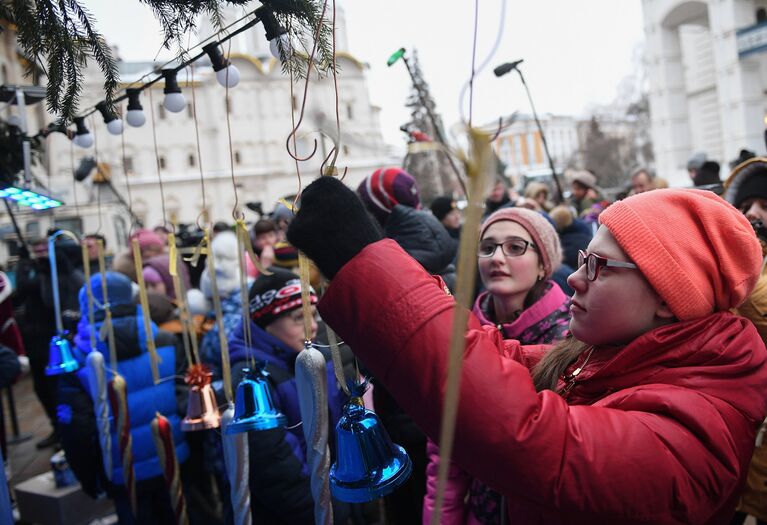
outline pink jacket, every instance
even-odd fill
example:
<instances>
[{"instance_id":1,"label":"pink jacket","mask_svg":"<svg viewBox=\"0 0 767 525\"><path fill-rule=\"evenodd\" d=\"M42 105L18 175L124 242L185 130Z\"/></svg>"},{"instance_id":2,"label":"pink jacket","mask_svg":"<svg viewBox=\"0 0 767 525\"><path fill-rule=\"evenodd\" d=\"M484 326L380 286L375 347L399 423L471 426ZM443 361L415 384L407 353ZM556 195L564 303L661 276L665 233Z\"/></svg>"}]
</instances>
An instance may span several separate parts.
<instances>
[{"instance_id":1,"label":"pink jacket","mask_svg":"<svg viewBox=\"0 0 767 525\"><path fill-rule=\"evenodd\" d=\"M542 297L528 308L515 321L498 326L505 339L516 339L525 344L547 344L565 338L569 331L569 311L570 299L555 282L550 281L550 287ZM447 525L483 525L473 511L473 502L466 497L475 481L470 475L451 462L441 516L440 523ZM427 447L428 463L426 473L427 478L423 509L423 525L429 525L435 506L439 465L439 448L433 441L428 440ZM490 298L488 292L483 292L477 299L472 311L483 326L496 326L485 314L483 307ZM496 509L481 509L495 513Z\"/></svg>"}]
</instances>

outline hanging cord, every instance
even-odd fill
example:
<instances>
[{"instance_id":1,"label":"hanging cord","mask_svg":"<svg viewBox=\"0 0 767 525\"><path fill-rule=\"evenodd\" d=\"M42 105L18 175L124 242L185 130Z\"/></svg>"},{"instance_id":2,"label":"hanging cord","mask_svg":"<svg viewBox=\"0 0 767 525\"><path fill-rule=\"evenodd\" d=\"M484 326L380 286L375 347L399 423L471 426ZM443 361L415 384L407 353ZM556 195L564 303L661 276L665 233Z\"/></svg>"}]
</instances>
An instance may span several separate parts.
<instances>
[{"instance_id":1,"label":"hanging cord","mask_svg":"<svg viewBox=\"0 0 767 525\"><path fill-rule=\"evenodd\" d=\"M327 6L327 0L324 0L322 13L319 19L317 27L314 36L314 42L312 47L312 51L308 58L306 79L305 80L304 91L298 123L296 124L286 140L286 148L290 156L296 160L301 161L306 161L312 158L316 153L318 145L317 140L313 139L314 142L312 151L307 157L303 158L298 157L297 151L293 152L290 151L290 144L291 138L297 134L302 122L304 118L306 102L307 100L309 83L312 67L316 53L321 31L322 23L324 19ZM294 147L295 149L295 140Z\"/></svg>"},{"instance_id":2,"label":"hanging cord","mask_svg":"<svg viewBox=\"0 0 767 525\"><path fill-rule=\"evenodd\" d=\"M153 89L149 89L150 108L150 112L152 120L152 132L154 149L159 186L162 209L163 226L167 226L167 216L166 211L164 189L161 172L160 159L157 142L154 106L152 93Z\"/></svg>"},{"instance_id":3,"label":"hanging cord","mask_svg":"<svg viewBox=\"0 0 767 525\"><path fill-rule=\"evenodd\" d=\"M230 112L231 108L229 93L229 87L228 83L229 69L226 69L225 103L227 131L228 144L229 152L230 170L231 179L234 193L235 201L232 211L232 216L235 221L237 221L244 218L244 213L239 210L239 195L234 170L234 153L232 140ZM228 41L227 54L227 61L230 54L231 40Z\"/></svg>"},{"instance_id":4,"label":"hanging cord","mask_svg":"<svg viewBox=\"0 0 767 525\"><path fill-rule=\"evenodd\" d=\"M459 114L463 123L468 124L465 114L464 107L464 100L466 92L469 88L473 88L473 81L474 77L480 74L492 59L497 51L500 45L504 30L506 7L506 0L501 0L501 9L499 17L499 25L494 43L490 51L486 57L476 70L472 67L472 75L468 81L462 87L459 97ZM476 49L476 32L472 47Z\"/></svg>"},{"instance_id":5,"label":"hanging cord","mask_svg":"<svg viewBox=\"0 0 767 525\"><path fill-rule=\"evenodd\" d=\"M242 323L246 348L247 360L252 369L255 363L252 353L252 335L250 323L247 278L247 270L244 257L247 249L244 243L249 243L249 237L243 238L243 232L248 233L244 221L244 214L239 208L239 194L234 171L234 154L231 127L231 107L229 95L229 84L228 80L229 68L226 69L225 103L228 145L229 151L230 173L235 200L232 212L232 216L235 222L238 253L240 300ZM227 48L227 60L231 50L231 39ZM211 248L208 255L212 259L214 255Z\"/></svg>"},{"instance_id":6,"label":"hanging cord","mask_svg":"<svg viewBox=\"0 0 767 525\"><path fill-rule=\"evenodd\" d=\"M95 117L91 117L91 122L92 132L94 139L94 154L96 174L94 178L91 179L92 183L97 187L97 204L98 226L96 232L97 234L101 234L103 220L102 220L101 197L101 193L102 189L101 184L94 179L100 175L98 145L98 135L96 129Z\"/></svg>"},{"instance_id":7,"label":"hanging cord","mask_svg":"<svg viewBox=\"0 0 767 525\"><path fill-rule=\"evenodd\" d=\"M206 197L206 193L203 169L201 155L201 150L199 128L197 113L196 93L194 77L194 64L190 65L191 75L192 107L192 114L195 128L197 163L199 168L201 192L202 196L202 209L196 220L196 225L201 231L203 227L200 221L202 219L207 222L206 214L208 214Z\"/></svg>"},{"instance_id":8,"label":"hanging cord","mask_svg":"<svg viewBox=\"0 0 767 525\"><path fill-rule=\"evenodd\" d=\"M471 72L469 82L469 108L468 127L472 126L473 105L474 81L476 73L476 66L475 68L476 61L477 39L478 30L479 8L479 0L475 0L474 11L474 26L472 44L472 49Z\"/></svg>"},{"instance_id":9,"label":"hanging cord","mask_svg":"<svg viewBox=\"0 0 767 525\"><path fill-rule=\"evenodd\" d=\"M216 276L215 257L214 259L210 245L210 227L204 228L204 238L202 243L198 247L195 254L195 258L192 262L193 266L196 266L200 254L207 254L206 259L210 281L212 299L218 330L219 341L221 352L223 386L226 399L229 404L233 404L232 384L230 362L227 337L223 320L223 314Z\"/></svg>"},{"instance_id":10,"label":"hanging cord","mask_svg":"<svg viewBox=\"0 0 767 525\"><path fill-rule=\"evenodd\" d=\"M337 77L336 64L336 5L335 0L333 0L332 7L333 11L332 18L332 73L334 85L335 116L336 118L336 137L334 141L334 146L323 161L320 169L321 175L337 175L336 162L340 151L342 139L341 136L340 111L338 83ZM344 171L339 180L344 180L348 171L348 167L344 167ZM331 156L334 158L326 169L326 165Z\"/></svg>"},{"instance_id":11,"label":"hanging cord","mask_svg":"<svg viewBox=\"0 0 767 525\"><path fill-rule=\"evenodd\" d=\"M291 207L291 211L295 214L296 207L302 190L302 183L300 171L299 162L296 157L292 157L295 164L295 167L298 184L298 188ZM293 102L294 98L293 82L294 82L293 72L291 68L290 73L290 96L291 118L293 129L295 129L295 110ZM292 136L293 147L296 151L296 135Z\"/></svg>"},{"instance_id":12,"label":"hanging cord","mask_svg":"<svg viewBox=\"0 0 767 525\"><path fill-rule=\"evenodd\" d=\"M98 238L97 243L98 262L101 278L103 301L103 308L105 312L105 319L100 334L100 339L103 341L106 337L108 344L110 359L110 365L116 369L117 367L117 359L116 342L112 317L111 308L108 296L108 290L106 274L106 267L104 249L104 241ZM88 287L90 290L90 283Z\"/></svg>"},{"instance_id":13,"label":"hanging cord","mask_svg":"<svg viewBox=\"0 0 767 525\"><path fill-rule=\"evenodd\" d=\"M134 212L133 211L133 205L131 185L128 172L126 165L125 135L125 129L121 135L121 150L122 166L125 180L127 196L128 196L128 203L131 225L128 235L130 237L133 233L134 227L137 226Z\"/></svg>"},{"instance_id":14,"label":"hanging cord","mask_svg":"<svg viewBox=\"0 0 767 525\"><path fill-rule=\"evenodd\" d=\"M72 184L73 198L75 207L76 215L80 218L80 210L77 195L77 182L75 177L74 154L74 143L70 140L70 161L72 173Z\"/></svg>"}]
</instances>

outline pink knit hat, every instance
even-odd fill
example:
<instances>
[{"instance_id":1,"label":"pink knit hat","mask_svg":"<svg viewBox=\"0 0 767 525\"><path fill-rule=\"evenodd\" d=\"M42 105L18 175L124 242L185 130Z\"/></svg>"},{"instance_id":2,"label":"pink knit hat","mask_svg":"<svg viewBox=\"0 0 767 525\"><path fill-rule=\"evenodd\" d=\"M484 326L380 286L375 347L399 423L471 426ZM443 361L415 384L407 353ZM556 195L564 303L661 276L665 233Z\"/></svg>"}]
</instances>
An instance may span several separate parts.
<instances>
[{"instance_id":1,"label":"pink knit hat","mask_svg":"<svg viewBox=\"0 0 767 525\"><path fill-rule=\"evenodd\" d=\"M707 315L715 311L725 311L742 303L752 290L760 274L762 258L762 250L752 227L743 214L712 192L700 190L663 189L633 196L609 206L598 218L607 228L679 320L687 320Z\"/></svg>"},{"instance_id":2,"label":"pink knit hat","mask_svg":"<svg viewBox=\"0 0 767 525\"><path fill-rule=\"evenodd\" d=\"M562 252L559 238L555 229L547 219L539 213L525 208L502 208L489 216L482 225L480 233L480 240L484 237L485 233L490 225L497 222L506 220L518 223L529 233L538 250L545 273L545 278L549 278L562 263Z\"/></svg>"},{"instance_id":3,"label":"pink knit hat","mask_svg":"<svg viewBox=\"0 0 767 525\"><path fill-rule=\"evenodd\" d=\"M153 231L146 229L139 229L130 238L131 242L134 239L138 239L139 246L142 252L147 248L152 247L156 247L163 248L166 244L158 234Z\"/></svg>"}]
</instances>

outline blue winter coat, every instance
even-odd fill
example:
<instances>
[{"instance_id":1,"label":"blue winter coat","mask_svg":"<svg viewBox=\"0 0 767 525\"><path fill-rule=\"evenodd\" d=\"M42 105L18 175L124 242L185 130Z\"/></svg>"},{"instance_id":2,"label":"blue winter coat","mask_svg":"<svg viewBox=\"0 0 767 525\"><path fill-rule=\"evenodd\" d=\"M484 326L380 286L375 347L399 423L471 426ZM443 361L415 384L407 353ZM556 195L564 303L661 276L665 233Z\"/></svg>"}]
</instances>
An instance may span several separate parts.
<instances>
[{"instance_id":1,"label":"blue winter coat","mask_svg":"<svg viewBox=\"0 0 767 525\"><path fill-rule=\"evenodd\" d=\"M140 306L126 305L118 308L113 318L117 355L117 370L126 381L132 444L133 463L136 482L161 476L162 472L156 450L150 425L157 411L170 421L179 464L185 462L189 455L189 450L180 427L179 402L185 402L183 392L177 392L174 377L183 371L183 362L176 357L175 339L171 334L161 331L152 322L152 329L160 358L159 371L161 382L155 386L151 373L150 356L146 348L143 322ZM103 478L103 468L85 361L85 357L90 350L90 326L84 317L80 322L75 340L77 357L82 367L74 374L63 376L59 387L59 430L69 463L86 491L98 493L107 486ZM112 484L124 485L121 456L116 426L117 418L109 407L112 448ZM108 380L112 378L109 351L106 341L97 341L97 348L104 356ZM93 330L99 331L104 320L97 317Z\"/></svg>"}]
</instances>

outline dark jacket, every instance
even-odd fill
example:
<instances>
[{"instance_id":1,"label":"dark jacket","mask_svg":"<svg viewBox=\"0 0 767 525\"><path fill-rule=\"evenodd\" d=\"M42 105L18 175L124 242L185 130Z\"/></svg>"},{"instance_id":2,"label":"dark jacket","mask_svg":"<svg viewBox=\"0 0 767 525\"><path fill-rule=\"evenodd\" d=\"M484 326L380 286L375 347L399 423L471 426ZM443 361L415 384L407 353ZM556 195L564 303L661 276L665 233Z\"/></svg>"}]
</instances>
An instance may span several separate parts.
<instances>
[{"instance_id":1,"label":"dark jacket","mask_svg":"<svg viewBox=\"0 0 767 525\"><path fill-rule=\"evenodd\" d=\"M571 224L563 229L559 232L563 253L563 262L568 266L574 269L577 268L578 254L578 250L585 250L592 238L592 228L588 223L581 219L575 218Z\"/></svg>"},{"instance_id":2,"label":"dark jacket","mask_svg":"<svg viewBox=\"0 0 767 525\"><path fill-rule=\"evenodd\" d=\"M117 356L117 370L125 379L128 389L128 404L132 441L133 462L136 482L162 476L150 424L159 410L171 423L179 463L184 463L190 454L179 423L186 403L186 389L182 382L167 380L154 385L150 369L150 358L145 346L143 323L139 306L123 305L115 308L113 315ZM98 435L85 362L85 358L90 349L90 327L85 316L80 322L76 339L76 356L82 367L75 373L60 376L58 416L60 438L69 464L86 492L92 496L112 489L105 477ZM159 368L161 379L184 374L184 360L173 335L159 330L153 325L155 342L161 361ZM115 427L117 418L110 409L110 427L112 446L112 485L124 485L119 442ZM97 348L104 356L107 382L111 379L108 345L97 338ZM100 330L103 320L103 312L97 312L95 331Z\"/></svg>"},{"instance_id":3,"label":"dark jacket","mask_svg":"<svg viewBox=\"0 0 767 525\"><path fill-rule=\"evenodd\" d=\"M15 306L24 306L24 315L18 320L26 348L33 351L39 347L47 348L48 340L55 334L56 328L50 263L48 258L33 259L23 259L19 261L16 272L17 284L14 300ZM60 303L63 318L73 318L76 325L79 310L78 293L84 282L84 275L69 258L62 253L56 252Z\"/></svg>"},{"instance_id":4,"label":"dark jacket","mask_svg":"<svg viewBox=\"0 0 767 525\"><path fill-rule=\"evenodd\" d=\"M457 240L450 236L446 229L431 213L402 205L396 205L384 224L384 232L385 236L394 240L412 257L422 265L429 273L441 276L450 290L454 290L455 285L456 271L453 262L456 256L458 245Z\"/></svg>"},{"instance_id":5,"label":"dark jacket","mask_svg":"<svg viewBox=\"0 0 767 525\"><path fill-rule=\"evenodd\" d=\"M243 377L243 370L249 367L249 356L258 361L267 361L272 399L276 408L286 416L288 429L282 428L248 433L249 443L251 505L254 522L272 524L314 524L313 506L303 430L299 424L301 420L295 374L295 363L298 353L256 325L251 321L251 349L247 347L241 322L229 337L230 361L232 365L233 390ZM327 371L329 422L329 444L332 458L335 454L335 427L340 417L344 399L335 379L332 364L328 362ZM335 523L341 523L348 514L348 506L333 501Z\"/></svg>"}]
</instances>

